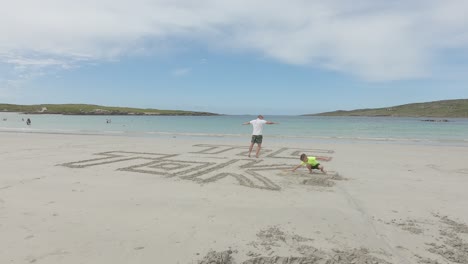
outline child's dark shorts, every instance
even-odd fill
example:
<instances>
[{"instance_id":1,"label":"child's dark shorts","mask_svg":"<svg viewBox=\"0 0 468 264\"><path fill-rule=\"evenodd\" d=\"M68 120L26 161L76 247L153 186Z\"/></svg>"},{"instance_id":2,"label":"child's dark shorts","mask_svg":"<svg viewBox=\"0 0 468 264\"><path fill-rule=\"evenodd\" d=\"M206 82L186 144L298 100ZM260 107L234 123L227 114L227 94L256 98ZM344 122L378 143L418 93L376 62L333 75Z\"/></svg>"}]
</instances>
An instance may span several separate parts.
<instances>
[{"instance_id":1,"label":"child's dark shorts","mask_svg":"<svg viewBox=\"0 0 468 264\"><path fill-rule=\"evenodd\" d=\"M320 163L317 163L317 164L311 167L313 169L319 169Z\"/></svg>"},{"instance_id":2,"label":"child's dark shorts","mask_svg":"<svg viewBox=\"0 0 468 264\"><path fill-rule=\"evenodd\" d=\"M252 135L251 143L255 143L260 144L262 143L263 136L261 135Z\"/></svg>"}]
</instances>

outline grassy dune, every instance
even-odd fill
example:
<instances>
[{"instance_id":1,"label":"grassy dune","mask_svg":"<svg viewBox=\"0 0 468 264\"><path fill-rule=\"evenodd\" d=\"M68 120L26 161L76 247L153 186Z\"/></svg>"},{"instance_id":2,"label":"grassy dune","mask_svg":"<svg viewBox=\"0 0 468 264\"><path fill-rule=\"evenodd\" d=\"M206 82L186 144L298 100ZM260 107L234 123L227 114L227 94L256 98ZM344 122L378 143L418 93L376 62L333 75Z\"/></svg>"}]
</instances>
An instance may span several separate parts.
<instances>
[{"instance_id":1,"label":"grassy dune","mask_svg":"<svg viewBox=\"0 0 468 264\"><path fill-rule=\"evenodd\" d=\"M53 114L76 115L191 115L195 116L206 115L218 115L214 113L173 110L146 109L122 107L113 107L96 105L82 104L51 104L29 105L0 104L0 112L21 112L31 114Z\"/></svg>"},{"instance_id":2,"label":"grassy dune","mask_svg":"<svg viewBox=\"0 0 468 264\"><path fill-rule=\"evenodd\" d=\"M459 99L455 100L446 100L421 103L415 103L396 106L371 109L360 109L348 111L340 110L331 112L327 112L315 114L309 114L307 115L320 116L374 116L409 117L425 117L448 118L454 118L458 117L463 118L468 118L468 99Z\"/></svg>"}]
</instances>

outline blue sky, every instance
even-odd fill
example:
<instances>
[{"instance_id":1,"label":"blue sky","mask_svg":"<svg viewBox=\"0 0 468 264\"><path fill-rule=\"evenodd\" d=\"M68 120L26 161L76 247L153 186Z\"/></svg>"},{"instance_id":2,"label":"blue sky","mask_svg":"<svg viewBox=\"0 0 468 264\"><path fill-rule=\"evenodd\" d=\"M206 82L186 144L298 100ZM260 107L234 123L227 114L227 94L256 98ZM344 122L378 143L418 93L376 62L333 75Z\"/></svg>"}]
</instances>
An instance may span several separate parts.
<instances>
[{"instance_id":1,"label":"blue sky","mask_svg":"<svg viewBox=\"0 0 468 264\"><path fill-rule=\"evenodd\" d=\"M369 108L447 99L468 98L468 1L389 1L369 0L347 1L342 0L320 1L254 1L114 0L82 1L60 0L19 0L3 2L0 11L0 102L19 104L60 103L82 103L164 109L176 109L213 112L225 114L303 114L344 109Z\"/></svg>"}]
</instances>

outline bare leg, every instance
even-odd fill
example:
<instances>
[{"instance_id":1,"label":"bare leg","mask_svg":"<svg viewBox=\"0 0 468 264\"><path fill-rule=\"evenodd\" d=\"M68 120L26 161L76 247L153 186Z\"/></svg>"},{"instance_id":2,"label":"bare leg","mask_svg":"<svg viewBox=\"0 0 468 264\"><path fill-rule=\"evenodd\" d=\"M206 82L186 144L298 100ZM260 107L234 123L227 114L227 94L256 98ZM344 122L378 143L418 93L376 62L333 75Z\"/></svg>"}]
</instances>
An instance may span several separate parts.
<instances>
[{"instance_id":1,"label":"bare leg","mask_svg":"<svg viewBox=\"0 0 468 264\"><path fill-rule=\"evenodd\" d=\"M262 143L258 144L256 154L256 158L260 157L259 156L259 153L261 149L261 144Z\"/></svg>"},{"instance_id":2,"label":"bare leg","mask_svg":"<svg viewBox=\"0 0 468 264\"><path fill-rule=\"evenodd\" d=\"M310 174L314 173L313 172L312 168L310 164L307 164L306 166L309 171Z\"/></svg>"},{"instance_id":3,"label":"bare leg","mask_svg":"<svg viewBox=\"0 0 468 264\"><path fill-rule=\"evenodd\" d=\"M252 156L251 155L251 152L253 148L254 144L255 143L251 143L249 149L248 157Z\"/></svg>"}]
</instances>

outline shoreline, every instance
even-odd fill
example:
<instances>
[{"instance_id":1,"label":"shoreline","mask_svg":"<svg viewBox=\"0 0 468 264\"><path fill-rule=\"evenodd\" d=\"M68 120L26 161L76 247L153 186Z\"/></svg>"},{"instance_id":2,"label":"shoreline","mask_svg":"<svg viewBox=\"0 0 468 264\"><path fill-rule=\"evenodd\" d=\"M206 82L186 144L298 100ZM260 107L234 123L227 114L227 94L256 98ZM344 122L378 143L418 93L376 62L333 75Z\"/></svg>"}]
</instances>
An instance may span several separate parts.
<instances>
[{"instance_id":1,"label":"shoreline","mask_svg":"<svg viewBox=\"0 0 468 264\"><path fill-rule=\"evenodd\" d=\"M155 137L174 137L199 138L204 138L208 139L213 138L240 139L244 141L248 141L251 135L249 134L223 134L172 132L141 132L119 131L83 131L56 129L55 130L47 129L39 129L25 128L21 129L15 128L4 128L0 127L0 133L13 133L36 134L78 135L103 136L115 136L135 138L136 137L148 138ZM455 139L438 139L416 138L388 138L370 137L366 138L360 137L342 137L330 136L332 137L310 136L272 135L265 135L265 137L276 141L308 141L320 143L343 143L347 144L351 143L355 143L398 144L448 146L468 147L468 139L463 139L459 140Z\"/></svg>"}]
</instances>

